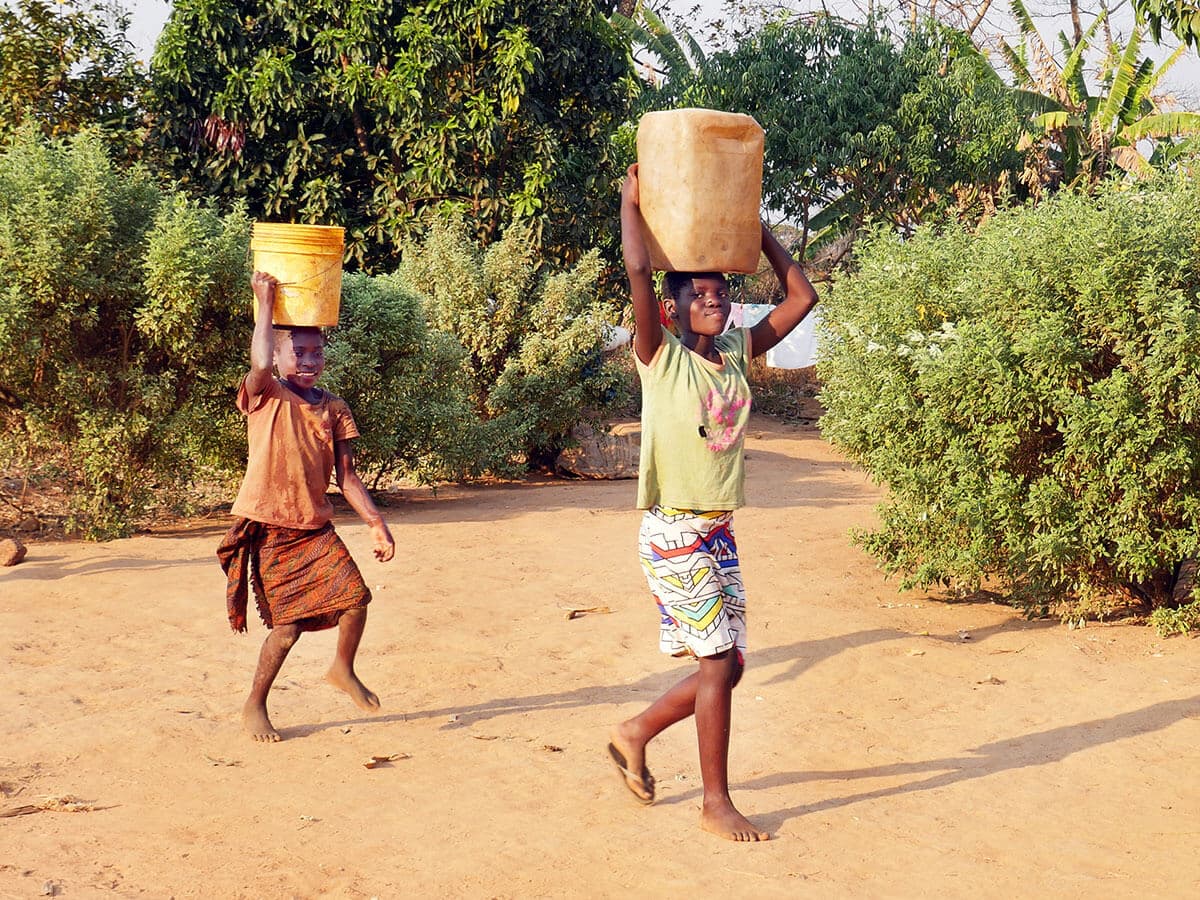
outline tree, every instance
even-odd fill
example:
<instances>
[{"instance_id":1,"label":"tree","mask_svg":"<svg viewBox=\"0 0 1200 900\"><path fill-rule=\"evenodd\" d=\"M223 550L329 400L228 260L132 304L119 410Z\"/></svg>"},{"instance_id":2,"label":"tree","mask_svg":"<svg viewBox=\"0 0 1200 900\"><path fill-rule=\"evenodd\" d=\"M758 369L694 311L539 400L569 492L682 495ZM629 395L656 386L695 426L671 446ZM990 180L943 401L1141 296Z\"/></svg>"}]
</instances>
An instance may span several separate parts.
<instances>
[{"instance_id":1,"label":"tree","mask_svg":"<svg viewBox=\"0 0 1200 900\"><path fill-rule=\"evenodd\" d=\"M1019 161L1014 149L1019 130L1014 107L1001 80L962 33L929 23L906 34L901 43L871 24L853 25L823 14L804 19L777 20L744 37L734 49L711 54L679 91L682 103L751 114L765 129L764 204L798 225L804 242L827 227L825 241L854 231L870 219L881 218L904 230L949 208L968 218L976 217L1006 191L1007 173L1017 170Z\"/></svg>"},{"instance_id":2,"label":"tree","mask_svg":"<svg viewBox=\"0 0 1200 900\"><path fill-rule=\"evenodd\" d=\"M639 0L627 15L618 10L609 17L612 24L630 44L633 57L644 83L641 95L647 109L661 109L670 108L673 90L696 73L706 60L706 54L694 36L684 28L680 28L681 35L677 36L656 12Z\"/></svg>"},{"instance_id":3,"label":"tree","mask_svg":"<svg viewBox=\"0 0 1200 900\"><path fill-rule=\"evenodd\" d=\"M589 244L610 198L614 172L609 137L627 108L632 76L625 50L593 0L532 4L506 0L438 0L400 5L371 0L298 2L178 0L151 62L153 135L168 168L203 193L225 198L245 197L254 215L273 219L345 225L348 256L366 267L393 266L401 243L421 232L426 213L467 213L481 240L492 240L511 219L530 224L534 239L562 258Z\"/></svg>"},{"instance_id":4,"label":"tree","mask_svg":"<svg viewBox=\"0 0 1200 900\"><path fill-rule=\"evenodd\" d=\"M41 0L20 0L15 7L0 4L0 143L11 137L22 125L31 124L47 136L61 136L95 125L120 134L135 126L138 115L138 100L146 75L134 56L134 48L125 37L130 17L117 3L74 0L52 3Z\"/></svg>"},{"instance_id":5,"label":"tree","mask_svg":"<svg viewBox=\"0 0 1200 900\"><path fill-rule=\"evenodd\" d=\"M1114 166L1142 177L1195 147L1200 133L1200 114L1160 109L1153 93L1163 76L1181 56L1182 46L1157 68L1149 57L1139 57L1143 32L1136 24L1125 46L1112 46L1101 68L1098 92L1089 87L1084 69L1085 57L1107 16L1102 12L1074 43L1061 31L1058 37L1067 58L1060 66L1042 39L1021 0L1012 0L1012 9L1024 41L1016 49L1005 43L1003 50L1016 83L1015 93L1032 126L1022 140L1022 145L1031 149L1023 179L1036 192L1062 186L1095 184ZM1153 149L1147 157L1139 145L1149 142Z\"/></svg>"},{"instance_id":6,"label":"tree","mask_svg":"<svg viewBox=\"0 0 1200 900\"><path fill-rule=\"evenodd\" d=\"M1133 5L1138 14L1145 19L1153 39L1156 43L1161 41L1162 29L1164 25L1180 39L1184 46L1200 47L1200 4L1194 0L1133 0Z\"/></svg>"}]
</instances>

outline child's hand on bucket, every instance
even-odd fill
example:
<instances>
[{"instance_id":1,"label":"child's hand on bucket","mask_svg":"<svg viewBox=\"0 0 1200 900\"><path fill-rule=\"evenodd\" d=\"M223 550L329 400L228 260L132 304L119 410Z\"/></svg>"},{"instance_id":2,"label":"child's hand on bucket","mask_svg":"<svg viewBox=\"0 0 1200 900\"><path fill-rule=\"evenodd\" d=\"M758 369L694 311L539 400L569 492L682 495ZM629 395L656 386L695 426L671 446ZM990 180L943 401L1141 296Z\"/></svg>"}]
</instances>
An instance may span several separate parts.
<instances>
[{"instance_id":1,"label":"child's hand on bucket","mask_svg":"<svg viewBox=\"0 0 1200 900\"><path fill-rule=\"evenodd\" d=\"M254 271L251 281L251 285L255 296L261 305L274 306L278 284L278 280L269 274L259 271Z\"/></svg>"},{"instance_id":2,"label":"child's hand on bucket","mask_svg":"<svg viewBox=\"0 0 1200 900\"><path fill-rule=\"evenodd\" d=\"M640 206L640 187L638 177L638 163L632 163L627 170L627 175L622 187L626 195L632 204L636 206Z\"/></svg>"}]
</instances>

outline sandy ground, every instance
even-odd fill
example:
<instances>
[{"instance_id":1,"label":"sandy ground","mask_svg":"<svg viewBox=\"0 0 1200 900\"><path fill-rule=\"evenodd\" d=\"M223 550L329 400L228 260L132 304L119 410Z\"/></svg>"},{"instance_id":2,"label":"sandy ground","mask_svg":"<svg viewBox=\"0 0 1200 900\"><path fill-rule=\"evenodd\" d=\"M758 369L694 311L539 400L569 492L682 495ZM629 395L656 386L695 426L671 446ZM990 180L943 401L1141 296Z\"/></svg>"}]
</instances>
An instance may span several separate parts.
<instances>
[{"instance_id":1,"label":"sandy ground","mask_svg":"<svg viewBox=\"0 0 1200 900\"><path fill-rule=\"evenodd\" d=\"M697 829L699 781L694 732L688 722L663 734L648 753L661 790L655 807L634 804L603 753L608 729L691 669L656 652L656 616L636 563L633 482L570 482L413 492L387 512L401 550L388 565L371 559L365 527L350 517L338 525L376 592L359 661L360 675L384 700L380 715L366 716L321 680L333 650L333 633L304 636L284 668L271 707L284 742L259 746L241 734L238 714L265 630L255 619L248 637L227 630L221 574L212 555L224 522L104 544L34 543L25 563L0 573L0 812L31 805L44 810L0 819L0 897L708 897L1186 897L1200 889L1200 643L1125 624L1071 630L990 604L946 605L922 595L901 595L847 539L848 529L871 524L878 491L810 430L756 420L748 448L748 506L737 518L752 623L748 671L735 696L731 775L735 803L773 836L769 843L736 846ZM362 763L373 755L399 757L368 771ZM610 608L569 619L564 608Z\"/></svg>"}]
</instances>

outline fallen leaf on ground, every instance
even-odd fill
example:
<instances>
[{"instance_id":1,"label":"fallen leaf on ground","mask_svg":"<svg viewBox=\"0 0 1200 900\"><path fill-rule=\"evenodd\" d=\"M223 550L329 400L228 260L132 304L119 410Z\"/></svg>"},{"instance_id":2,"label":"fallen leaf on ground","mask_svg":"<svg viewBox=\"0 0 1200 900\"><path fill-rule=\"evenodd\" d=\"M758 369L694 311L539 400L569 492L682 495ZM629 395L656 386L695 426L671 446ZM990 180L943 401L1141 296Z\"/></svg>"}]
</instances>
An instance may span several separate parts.
<instances>
[{"instance_id":1,"label":"fallen leaf on ground","mask_svg":"<svg viewBox=\"0 0 1200 900\"><path fill-rule=\"evenodd\" d=\"M559 607L566 612L565 618L569 620L581 617L588 614L608 614L612 612L611 608L607 606L598 606L582 608L568 607Z\"/></svg>"},{"instance_id":2,"label":"fallen leaf on ground","mask_svg":"<svg viewBox=\"0 0 1200 900\"><path fill-rule=\"evenodd\" d=\"M49 797L37 804L12 807L0 811L0 817L12 817L32 814L43 811L72 812L80 812L95 811L102 808L87 802L79 800L71 796Z\"/></svg>"},{"instance_id":3,"label":"fallen leaf on ground","mask_svg":"<svg viewBox=\"0 0 1200 900\"><path fill-rule=\"evenodd\" d=\"M80 812L95 811L100 808L91 803L81 800L69 795L59 797L48 797L40 804L42 808L49 811L72 812Z\"/></svg>"},{"instance_id":4,"label":"fallen leaf on ground","mask_svg":"<svg viewBox=\"0 0 1200 900\"><path fill-rule=\"evenodd\" d=\"M7 809L0 809L0 818L22 816L37 813L43 811L43 807L31 805L22 805L24 806L11 807Z\"/></svg>"},{"instance_id":5,"label":"fallen leaf on ground","mask_svg":"<svg viewBox=\"0 0 1200 900\"><path fill-rule=\"evenodd\" d=\"M363 763L364 768L373 769L389 762L411 758L411 755L406 753L399 753L388 755L372 755L368 760Z\"/></svg>"}]
</instances>

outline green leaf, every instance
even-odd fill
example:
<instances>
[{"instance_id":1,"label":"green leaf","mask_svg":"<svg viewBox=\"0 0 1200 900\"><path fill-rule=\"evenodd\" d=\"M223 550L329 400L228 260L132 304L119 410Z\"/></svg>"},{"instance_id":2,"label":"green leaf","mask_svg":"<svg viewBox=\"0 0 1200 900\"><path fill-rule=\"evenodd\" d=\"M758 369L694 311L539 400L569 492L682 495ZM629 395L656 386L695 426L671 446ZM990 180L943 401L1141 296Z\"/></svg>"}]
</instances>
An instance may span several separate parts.
<instances>
[{"instance_id":1,"label":"green leaf","mask_svg":"<svg viewBox=\"0 0 1200 900\"><path fill-rule=\"evenodd\" d=\"M1107 10L1102 10L1082 36L1080 40L1072 47L1062 70L1062 81L1067 86L1072 102L1078 104L1086 102L1089 97L1084 70L1084 54L1090 47L1095 34L1100 25L1106 20Z\"/></svg>"},{"instance_id":2,"label":"green leaf","mask_svg":"<svg viewBox=\"0 0 1200 900\"><path fill-rule=\"evenodd\" d=\"M1116 66L1112 84L1107 97L1098 115L1098 125L1111 133L1117 129L1117 116L1127 101L1138 71L1138 54L1140 50L1141 34L1140 28L1136 24Z\"/></svg>"},{"instance_id":3,"label":"green leaf","mask_svg":"<svg viewBox=\"0 0 1200 900\"><path fill-rule=\"evenodd\" d=\"M1186 112L1168 112L1145 116L1123 129L1122 136L1132 144L1146 138L1162 138L1182 136L1200 135L1200 113Z\"/></svg>"}]
</instances>

